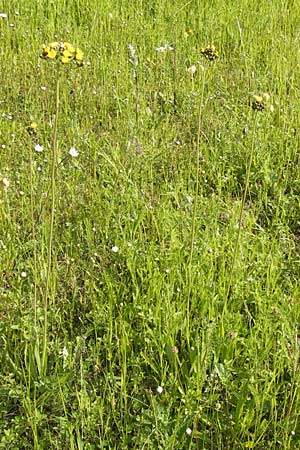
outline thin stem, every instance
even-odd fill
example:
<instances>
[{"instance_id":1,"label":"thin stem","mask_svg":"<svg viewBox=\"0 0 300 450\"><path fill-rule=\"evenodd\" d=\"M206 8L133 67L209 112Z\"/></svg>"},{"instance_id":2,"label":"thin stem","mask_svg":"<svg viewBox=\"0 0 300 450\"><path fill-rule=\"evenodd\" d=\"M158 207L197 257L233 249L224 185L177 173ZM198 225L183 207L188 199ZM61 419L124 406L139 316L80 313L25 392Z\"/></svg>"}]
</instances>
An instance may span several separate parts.
<instances>
[{"instance_id":1,"label":"thin stem","mask_svg":"<svg viewBox=\"0 0 300 450\"><path fill-rule=\"evenodd\" d=\"M197 209L198 205L199 189L200 167L200 141L202 122L202 114L204 94L204 89L206 76L206 73L204 69L202 78L201 91L199 102L198 119L198 125L196 147L196 180L194 200L193 207L192 220L191 231L190 250L188 262L188 284L187 307L187 312L186 316L187 320L187 338L189 341L189 328L190 306L190 302L192 283L192 267L193 257L195 242L196 218Z\"/></svg>"},{"instance_id":2,"label":"thin stem","mask_svg":"<svg viewBox=\"0 0 300 450\"><path fill-rule=\"evenodd\" d=\"M50 225L48 245L47 277L46 281L46 285L44 303L44 342L42 364L42 369L44 373L46 372L47 358L47 343L48 321L48 306L49 288L51 279L52 267L53 230L54 230L55 209L56 193L56 181L55 177L56 173L57 155L57 142L58 122L59 112L60 90L60 77L59 68L57 70L56 89L55 118L52 149L51 162L51 202Z\"/></svg>"},{"instance_id":3,"label":"thin stem","mask_svg":"<svg viewBox=\"0 0 300 450\"><path fill-rule=\"evenodd\" d=\"M33 242L34 262L34 301L33 305L34 313L34 331L36 334L37 328L37 246L36 233L34 213L34 190L33 169L33 165L32 150L30 147L30 206L31 216L32 238Z\"/></svg>"},{"instance_id":4,"label":"thin stem","mask_svg":"<svg viewBox=\"0 0 300 450\"><path fill-rule=\"evenodd\" d=\"M241 232L243 215L245 206L245 203L249 187L249 183L252 164L254 151L255 138L257 122L257 111L255 114L254 126L253 128L251 148L249 160L247 168L245 185L239 216L237 237L236 237L233 256L232 262L230 270L227 291L223 309L223 316L225 311L228 301L230 297L232 288L233 276L236 264L238 253L238 248Z\"/></svg>"},{"instance_id":5,"label":"thin stem","mask_svg":"<svg viewBox=\"0 0 300 450\"><path fill-rule=\"evenodd\" d=\"M201 94L199 103L198 120L198 128L197 132L196 151L197 152L196 159L196 179L195 194L193 206L192 224L191 235L190 249L189 262L190 269L191 271L192 260L194 248L195 233L196 221L196 215L198 203L199 189L200 165L200 141L202 121L202 109L204 96L205 74L205 70L204 70L202 79Z\"/></svg>"}]
</instances>

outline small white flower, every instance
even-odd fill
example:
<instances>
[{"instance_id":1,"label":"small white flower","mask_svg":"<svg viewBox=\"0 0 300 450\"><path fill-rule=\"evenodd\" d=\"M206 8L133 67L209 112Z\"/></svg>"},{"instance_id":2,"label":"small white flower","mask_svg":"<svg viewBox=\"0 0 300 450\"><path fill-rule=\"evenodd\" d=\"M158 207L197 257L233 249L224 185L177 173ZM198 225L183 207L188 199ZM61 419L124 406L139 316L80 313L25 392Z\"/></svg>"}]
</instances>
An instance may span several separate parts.
<instances>
[{"instance_id":1,"label":"small white flower","mask_svg":"<svg viewBox=\"0 0 300 450\"><path fill-rule=\"evenodd\" d=\"M3 19L7 18L7 14L5 13L0 13L0 18L4 18Z\"/></svg>"},{"instance_id":2,"label":"small white flower","mask_svg":"<svg viewBox=\"0 0 300 450\"><path fill-rule=\"evenodd\" d=\"M76 158L77 157L79 156L79 152L77 151L75 147L71 147L69 151L69 155Z\"/></svg>"},{"instance_id":3,"label":"small white flower","mask_svg":"<svg viewBox=\"0 0 300 450\"><path fill-rule=\"evenodd\" d=\"M189 428L186 429L186 434L190 436L192 434L192 430Z\"/></svg>"},{"instance_id":4,"label":"small white flower","mask_svg":"<svg viewBox=\"0 0 300 450\"><path fill-rule=\"evenodd\" d=\"M19 195L22 196L24 196L24 191L20 190L22 191L19 191Z\"/></svg>"},{"instance_id":5,"label":"small white flower","mask_svg":"<svg viewBox=\"0 0 300 450\"><path fill-rule=\"evenodd\" d=\"M68 358L69 354L68 350L64 345L62 352L62 354L64 361Z\"/></svg>"},{"instance_id":6,"label":"small white flower","mask_svg":"<svg viewBox=\"0 0 300 450\"><path fill-rule=\"evenodd\" d=\"M86 64L87 66L91 66L91 62L89 61L87 61Z\"/></svg>"},{"instance_id":7,"label":"small white flower","mask_svg":"<svg viewBox=\"0 0 300 450\"><path fill-rule=\"evenodd\" d=\"M42 146L39 144L37 144L34 149L35 149L36 152L42 152L43 150L43 146Z\"/></svg>"},{"instance_id":8,"label":"small white flower","mask_svg":"<svg viewBox=\"0 0 300 450\"><path fill-rule=\"evenodd\" d=\"M2 178L1 182L2 180L2 185L6 188L8 188L10 184L9 180L6 178Z\"/></svg>"},{"instance_id":9,"label":"small white flower","mask_svg":"<svg viewBox=\"0 0 300 450\"><path fill-rule=\"evenodd\" d=\"M119 247L117 246L113 246L111 250L113 251L111 252L117 253L119 251Z\"/></svg>"},{"instance_id":10,"label":"small white flower","mask_svg":"<svg viewBox=\"0 0 300 450\"><path fill-rule=\"evenodd\" d=\"M41 86L41 90L43 91L46 91L47 89L47 87L45 86Z\"/></svg>"},{"instance_id":11,"label":"small white flower","mask_svg":"<svg viewBox=\"0 0 300 450\"><path fill-rule=\"evenodd\" d=\"M190 74L192 76L194 75L197 69L196 65L193 65L188 68L187 69L187 70Z\"/></svg>"},{"instance_id":12,"label":"small white flower","mask_svg":"<svg viewBox=\"0 0 300 450\"><path fill-rule=\"evenodd\" d=\"M163 391L163 387L162 386L158 386L157 389L157 391L160 395Z\"/></svg>"},{"instance_id":13,"label":"small white flower","mask_svg":"<svg viewBox=\"0 0 300 450\"><path fill-rule=\"evenodd\" d=\"M166 43L165 45L160 47L156 47L155 49L157 52L161 52L170 51L174 50L174 48L170 46L170 45Z\"/></svg>"},{"instance_id":14,"label":"small white flower","mask_svg":"<svg viewBox=\"0 0 300 450\"><path fill-rule=\"evenodd\" d=\"M26 278L27 277L27 273L24 271L23 270L20 274L20 275L22 278Z\"/></svg>"}]
</instances>

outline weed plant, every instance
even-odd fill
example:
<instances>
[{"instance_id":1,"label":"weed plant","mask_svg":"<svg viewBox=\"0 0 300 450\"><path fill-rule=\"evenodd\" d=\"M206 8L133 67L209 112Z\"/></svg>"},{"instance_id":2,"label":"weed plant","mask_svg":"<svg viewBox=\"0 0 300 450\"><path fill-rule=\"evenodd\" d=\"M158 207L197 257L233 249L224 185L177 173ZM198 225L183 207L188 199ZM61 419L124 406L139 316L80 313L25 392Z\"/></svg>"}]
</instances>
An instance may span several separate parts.
<instances>
[{"instance_id":1,"label":"weed plant","mask_svg":"<svg viewBox=\"0 0 300 450\"><path fill-rule=\"evenodd\" d=\"M300 447L299 338L299 195L300 191L299 140L300 115L299 24L300 7L296 1L215 1L69 0L46 1L2 0L0 14L1 60L0 144L0 449L213 450L295 450ZM52 50L41 46L53 41L70 42L83 51L83 65L66 64L57 74L57 64L42 60Z\"/></svg>"}]
</instances>

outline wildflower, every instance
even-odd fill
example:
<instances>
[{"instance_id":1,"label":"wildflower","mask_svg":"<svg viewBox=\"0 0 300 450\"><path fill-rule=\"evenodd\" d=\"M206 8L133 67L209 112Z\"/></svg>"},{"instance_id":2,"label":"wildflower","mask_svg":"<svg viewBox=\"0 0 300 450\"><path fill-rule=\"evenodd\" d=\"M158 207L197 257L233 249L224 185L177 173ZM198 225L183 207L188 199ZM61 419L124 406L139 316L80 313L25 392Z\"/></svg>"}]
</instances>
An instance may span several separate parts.
<instances>
[{"instance_id":1,"label":"wildflower","mask_svg":"<svg viewBox=\"0 0 300 450\"><path fill-rule=\"evenodd\" d=\"M20 274L21 278L26 278L27 277L27 273L24 271L23 270Z\"/></svg>"},{"instance_id":2,"label":"wildflower","mask_svg":"<svg viewBox=\"0 0 300 450\"><path fill-rule=\"evenodd\" d=\"M219 55L217 50L215 46L211 44L206 47L201 49L201 54L210 61L212 61L218 58Z\"/></svg>"},{"instance_id":3,"label":"wildflower","mask_svg":"<svg viewBox=\"0 0 300 450\"><path fill-rule=\"evenodd\" d=\"M48 59L47 58L51 60L55 59L57 54L55 49L49 46L47 46L43 48L42 57L46 59Z\"/></svg>"},{"instance_id":4,"label":"wildflower","mask_svg":"<svg viewBox=\"0 0 300 450\"><path fill-rule=\"evenodd\" d=\"M117 246L113 246L111 250L113 251L111 252L117 253L119 251L119 247Z\"/></svg>"},{"instance_id":5,"label":"wildflower","mask_svg":"<svg viewBox=\"0 0 300 450\"><path fill-rule=\"evenodd\" d=\"M1 181L4 188L8 188L10 184L9 180L6 178L2 178Z\"/></svg>"},{"instance_id":6,"label":"wildflower","mask_svg":"<svg viewBox=\"0 0 300 450\"><path fill-rule=\"evenodd\" d=\"M163 52L170 51L174 50L174 48L168 44L167 43L163 46L155 48L156 51L159 52Z\"/></svg>"},{"instance_id":7,"label":"wildflower","mask_svg":"<svg viewBox=\"0 0 300 450\"><path fill-rule=\"evenodd\" d=\"M34 149L35 149L36 152L42 152L43 150L43 146L42 146L39 144L37 144Z\"/></svg>"},{"instance_id":8,"label":"wildflower","mask_svg":"<svg viewBox=\"0 0 300 450\"><path fill-rule=\"evenodd\" d=\"M157 389L157 391L160 395L163 391L163 387L162 386L158 386Z\"/></svg>"},{"instance_id":9,"label":"wildflower","mask_svg":"<svg viewBox=\"0 0 300 450\"><path fill-rule=\"evenodd\" d=\"M79 156L79 152L77 151L75 147L71 147L69 151L69 155L76 158L77 157Z\"/></svg>"},{"instance_id":10,"label":"wildflower","mask_svg":"<svg viewBox=\"0 0 300 450\"><path fill-rule=\"evenodd\" d=\"M27 131L31 134L35 134L37 132L37 128L38 126L36 122L31 122L29 126L27 127Z\"/></svg>"},{"instance_id":11,"label":"wildflower","mask_svg":"<svg viewBox=\"0 0 300 450\"><path fill-rule=\"evenodd\" d=\"M83 52L78 48L76 48L75 53L75 60L78 61L78 62L83 60ZM86 64L90 65L90 61L89 64L88 63Z\"/></svg>"},{"instance_id":12,"label":"wildflower","mask_svg":"<svg viewBox=\"0 0 300 450\"><path fill-rule=\"evenodd\" d=\"M192 432L191 428L187 428L186 431L186 433L189 437L192 433Z\"/></svg>"},{"instance_id":13,"label":"wildflower","mask_svg":"<svg viewBox=\"0 0 300 450\"><path fill-rule=\"evenodd\" d=\"M67 42L52 42L47 45L43 45L43 50L41 56L43 59L54 60L59 60L63 64L67 64L73 60L77 65L82 65L83 57L83 53L81 49L74 47L71 43Z\"/></svg>"},{"instance_id":14,"label":"wildflower","mask_svg":"<svg viewBox=\"0 0 300 450\"><path fill-rule=\"evenodd\" d=\"M128 44L127 46L129 53L129 58L130 62L133 66L135 69L138 65L138 60L135 49L132 44Z\"/></svg>"},{"instance_id":15,"label":"wildflower","mask_svg":"<svg viewBox=\"0 0 300 450\"><path fill-rule=\"evenodd\" d=\"M253 110L259 111L263 111L265 109L265 105L262 96L255 95L253 98L252 105L251 105Z\"/></svg>"}]
</instances>

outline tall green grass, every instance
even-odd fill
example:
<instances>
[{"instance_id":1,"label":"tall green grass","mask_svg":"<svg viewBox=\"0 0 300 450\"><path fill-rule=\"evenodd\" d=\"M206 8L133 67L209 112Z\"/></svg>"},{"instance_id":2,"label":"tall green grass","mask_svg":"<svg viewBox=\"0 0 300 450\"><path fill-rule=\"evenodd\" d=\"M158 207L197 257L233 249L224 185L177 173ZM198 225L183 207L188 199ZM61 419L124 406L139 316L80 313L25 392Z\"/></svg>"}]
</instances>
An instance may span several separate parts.
<instances>
[{"instance_id":1,"label":"tall green grass","mask_svg":"<svg viewBox=\"0 0 300 450\"><path fill-rule=\"evenodd\" d=\"M4 0L0 10L8 16L1 19L0 176L0 449L236 449L296 449L300 446L299 409L299 190L299 12L299 3L290 1L257 2L191 1L47 1ZM61 70L54 191L51 187L56 104L56 67L39 57L43 44L55 40L70 41L84 50L85 62L82 68L66 67ZM256 113L251 108L252 95L267 92L274 109ZM201 48L212 43L218 48L219 58L212 63L201 57ZM68 153L72 146L79 152L77 159ZM155 50L167 44L174 49L162 52ZM38 124L36 131L29 131L32 121ZM54 214L51 246L51 210ZM188 69L194 65L197 69L193 76ZM136 61L127 47L134 47ZM35 150L36 144L43 146L42 153Z\"/></svg>"}]
</instances>

